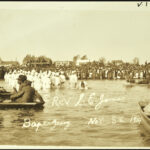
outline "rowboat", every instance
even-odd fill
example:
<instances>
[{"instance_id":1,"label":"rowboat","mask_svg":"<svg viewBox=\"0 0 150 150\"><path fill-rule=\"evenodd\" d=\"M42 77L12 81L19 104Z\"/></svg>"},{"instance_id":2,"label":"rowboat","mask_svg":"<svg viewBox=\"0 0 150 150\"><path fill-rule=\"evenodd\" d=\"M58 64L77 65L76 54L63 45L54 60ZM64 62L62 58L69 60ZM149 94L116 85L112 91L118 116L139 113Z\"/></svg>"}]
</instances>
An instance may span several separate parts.
<instances>
[{"instance_id":1,"label":"rowboat","mask_svg":"<svg viewBox=\"0 0 150 150\"><path fill-rule=\"evenodd\" d=\"M137 81L137 84L149 84L149 81L145 79L143 80L141 80Z\"/></svg>"},{"instance_id":2,"label":"rowboat","mask_svg":"<svg viewBox=\"0 0 150 150\"><path fill-rule=\"evenodd\" d=\"M141 84L149 84L149 80L147 79L128 79L126 80L128 83Z\"/></svg>"},{"instance_id":3,"label":"rowboat","mask_svg":"<svg viewBox=\"0 0 150 150\"><path fill-rule=\"evenodd\" d=\"M0 103L0 109L11 109L9 108L14 109L12 108L17 109L21 109L19 108L27 109L31 109L31 108L35 109L39 109L44 108L43 105L43 103L22 103L8 102L4 102L6 101Z\"/></svg>"},{"instance_id":4,"label":"rowboat","mask_svg":"<svg viewBox=\"0 0 150 150\"><path fill-rule=\"evenodd\" d=\"M146 82L147 81L143 81L129 82L127 81L124 85L124 86L129 87L139 86L143 86L146 87L144 86L150 87L150 83Z\"/></svg>"},{"instance_id":5,"label":"rowboat","mask_svg":"<svg viewBox=\"0 0 150 150\"><path fill-rule=\"evenodd\" d=\"M10 99L11 92L0 92L0 99Z\"/></svg>"},{"instance_id":6,"label":"rowboat","mask_svg":"<svg viewBox=\"0 0 150 150\"><path fill-rule=\"evenodd\" d=\"M140 114L142 123L146 131L148 131L150 134L150 115L145 114L144 111L145 104L139 102L140 110Z\"/></svg>"}]
</instances>

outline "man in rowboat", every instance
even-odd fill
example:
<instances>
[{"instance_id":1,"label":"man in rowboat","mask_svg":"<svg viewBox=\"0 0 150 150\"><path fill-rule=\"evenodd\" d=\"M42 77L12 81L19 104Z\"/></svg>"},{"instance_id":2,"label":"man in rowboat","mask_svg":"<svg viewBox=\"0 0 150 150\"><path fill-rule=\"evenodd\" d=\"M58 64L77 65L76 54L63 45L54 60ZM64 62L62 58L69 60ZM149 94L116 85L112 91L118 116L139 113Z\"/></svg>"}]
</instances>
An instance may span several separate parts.
<instances>
[{"instance_id":1,"label":"man in rowboat","mask_svg":"<svg viewBox=\"0 0 150 150\"><path fill-rule=\"evenodd\" d=\"M18 92L21 91L23 86L24 86L24 82L27 81L27 77L24 75L19 75L18 80L19 87ZM14 86L13 88L16 93L17 91L15 87Z\"/></svg>"},{"instance_id":2,"label":"man in rowboat","mask_svg":"<svg viewBox=\"0 0 150 150\"><path fill-rule=\"evenodd\" d=\"M24 103L33 102L37 99L36 98L41 102L39 103L44 103L44 101L40 94L32 87L31 86L31 82L26 79L28 78L24 75L19 75L18 82L19 86L20 84L18 92L17 91L14 87L15 93L12 94L10 98L11 100L19 103Z\"/></svg>"}]
</instances>

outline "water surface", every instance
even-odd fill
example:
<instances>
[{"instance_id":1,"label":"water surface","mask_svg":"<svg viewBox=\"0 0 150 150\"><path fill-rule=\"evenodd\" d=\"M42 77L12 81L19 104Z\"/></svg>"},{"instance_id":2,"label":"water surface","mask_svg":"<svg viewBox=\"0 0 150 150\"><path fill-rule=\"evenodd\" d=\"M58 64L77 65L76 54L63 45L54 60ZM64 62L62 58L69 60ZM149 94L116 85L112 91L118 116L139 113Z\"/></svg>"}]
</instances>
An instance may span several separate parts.
<instances>
[{"instance_id":1,"label":"water surface","mask_svg":"<svg viewBox=\"0 0 150 150\"><path fill-rule=\"evenodd\" d=\"M60 89L41 91L40 92L43 97L45 101L44 108L43 110L18 110L14 109L6 110L0 110L0 130L1 136L0 145L30 145L53 146L79 146L118 147L141 147L150 146L150 135L145 132L140 120L138 101L145 99L150 99L150 88L146 85L137 85L133 87L125 87L125 81L121 80L117 80L112 81L106 80L91 80L87 82L90 88L91 89L85 90L78 90L67 88L67 87ZM41 126L37 129L34 124L31 124L35 127L26 127L30 124L24 124L25 119L30 119L30 123L45 123L45 125ZM105 102L98 106L101 107L95 107L100 101L100 96L102 100L102 94ZM5 87L6 89L11 90L5 83L4 81L0 81L1 85ZM93 119L97 120L97 124L90 124ZM90 96L93 92L96 95L90 100ZM27 126L23 129L23 124ZM63 124L56 125L58 122Z\"/></svg>"}]
</instances>

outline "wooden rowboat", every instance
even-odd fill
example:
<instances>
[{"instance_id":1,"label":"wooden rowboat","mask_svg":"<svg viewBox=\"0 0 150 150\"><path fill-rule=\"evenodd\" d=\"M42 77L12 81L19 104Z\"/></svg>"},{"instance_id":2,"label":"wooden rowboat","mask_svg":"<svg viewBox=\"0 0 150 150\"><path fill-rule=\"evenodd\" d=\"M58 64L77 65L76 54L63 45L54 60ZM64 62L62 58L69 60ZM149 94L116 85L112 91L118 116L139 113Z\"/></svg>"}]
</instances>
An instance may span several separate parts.
<instances>
[{"instance_id":1,"label":"wooden rowboat","mask_svg":"<svg viewBox=\"0 0 150 150\"><path fill-rule=\"evenodd\" d=\"M142 123L146 131L148 131L150 134L150 116L149 116L144 113L144 109L145 105L143 105L143 104L139 102L140 110L140 114Z\"/></svg>"},{"instance_id":2,"label":"wooden rowboat","mask_svg":"<svg viewBox=\"0 0 150 150\"><path fill-rule=\"evenodd\" d=\"M7 102L4 102L0 103L0 109L11 109L9 108L13 109L11 108L19 109L21 108L25 109L29 109L34 108L35 109L39 109L43 108L43 103L21 103Z\"/></svg>"},{"instance_id":3,"label":"wooden rowboat","mask_svg":"<svg viewBox=\"0 0 150 150\"><path fill-rule=\"evenodd\" d=\"M127 79L126 81L129 83L139 84L146 85L144 84L149 84L150 83L148 79Z\"/></svg>"},{"instance_id":4,"label":"wooden rowboat","mask_svg":"<svg viewBox=\"0 0 150 150\"><path fill-rule=\"evenodd\" d=\"M39 109L43 108L43 104L45 103L38 103L34 102L30 103L22 103L12 102L10 99L10 97L12 93L5 90L4 91L0 91L0 109L6 109L11 108L11 109L13 108L18 109L22 108L27 109L33 108L35 109Z\"/></svg>"},{"instance_id":5,"label":"wooden rowboat","mask_svg":"<svg viewBox=\"0 0 150 150\"><path fill-rule=\"evenodd\" d=\"M11 92L0 92L0 99L10 99Z\"/></svg>"}]
</instances>

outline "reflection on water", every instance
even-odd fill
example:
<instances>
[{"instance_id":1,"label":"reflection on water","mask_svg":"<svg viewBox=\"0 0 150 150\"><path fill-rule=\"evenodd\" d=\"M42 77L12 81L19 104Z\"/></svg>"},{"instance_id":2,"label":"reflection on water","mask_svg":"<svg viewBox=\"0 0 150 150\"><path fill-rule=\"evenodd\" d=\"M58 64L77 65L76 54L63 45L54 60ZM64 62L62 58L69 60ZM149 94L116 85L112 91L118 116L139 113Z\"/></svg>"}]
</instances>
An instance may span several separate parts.
<instances>
[{"instance_id":1,"label":"reflection on water","mask_svg":"<svg viewBox=\"0 0 150 150\"><path fill-rule=\"evenodd\" d=\"M57 146L112 146L117 146L121 147L132 146L138 147L142 146L150 146L150 135L145 132L140 121L138 101L144 99L149 99L150 97L149 87L146 85L142 86L138 85L130 87L131 86L125 86L125 81L110 81L105 80L101 81L87 81L89 86L92 87L88 90L78 90L65 88L61 89L49 90L40 92L46 102L43 110L32 110L34 109L26 110L21 109L15 110L16 109L2 110L0 112L0 128L1 136L0 145L34 145ZM22 127L26 119L30 119L30 127ZM0 81L2 86L9 90L10 90L4 82L5 81ZM65 124L70 123L67 129L64 128ZM100 107L96 110L95 107L98 103ZM103 103L100 104L100 101L102 101L102 95L104 95L103 99ZM35 128L39 125L37 132L36 132ZM92 92L94 94L91 96Z\"/></svg>"}]
</instances>

